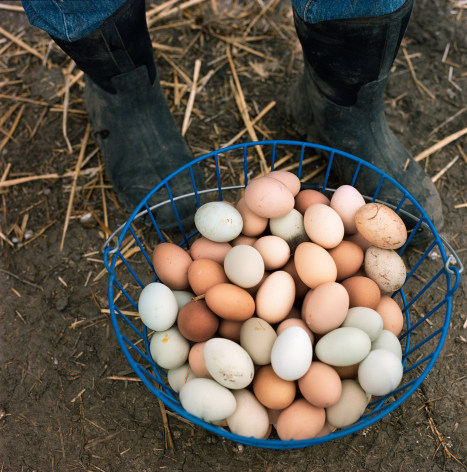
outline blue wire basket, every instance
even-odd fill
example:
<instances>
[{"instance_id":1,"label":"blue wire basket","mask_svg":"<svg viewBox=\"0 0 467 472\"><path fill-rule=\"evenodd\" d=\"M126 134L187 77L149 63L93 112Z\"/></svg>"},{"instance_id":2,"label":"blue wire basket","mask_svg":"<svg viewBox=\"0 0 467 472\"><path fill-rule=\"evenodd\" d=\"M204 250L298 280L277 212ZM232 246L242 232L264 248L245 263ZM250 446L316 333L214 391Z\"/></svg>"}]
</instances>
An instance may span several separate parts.
<instances>
[{"instance_id":1,"label":"blue wire basket","mask_svg":"<svg viewBox=\"0 0 467 472\"><path fill-rule=\"evenodd\" d=\"M375 423L406 401L422 383L436 362L448 331L452 307L452 298L459 285L462 263L447 242L440 237L424 210L406 189L385 173L356 156L325 146L304 142L277 140L252 142L232 146L211 152L192 161L165 178L142 200L125 223L115 231L103 247L105 266L109 274L108 295L111 319L117 340L131 367L151 393L177 414L204 429L238 443L262 448L277 449L303 448L334 440L357 432ZM391 187L392 193L398 194L398 200L390 205L406 219L411 217L414 227L407 242L399 251L407 266L407 278L404 286L392 295L403 311L405 318L404 330L400 337L403 353L404 374L400 386L387 395L373 399L360 419L350 426L320 437L305 440L287 441L276 439L259 439L237 435L224 428L206 422L186 412L181 405L177 394L168 385L166 372L152 360L149 348L150 334L137 315L137 302L140 292L147 284L158 280L157 273L151 262L151 253L156 244L168 240L163 228L170 224L177 228L170 233L172 241L187 249L198 233L192 221L182 221L177 207L182 199L190 199L198 207L208 200L221 200L236 201L253 173L252 167L260 162L269 162L267 170L290 169L303 181L308 179L304 172L310 162L316 161L325 154L329 162L321 174L325 178L312 182L315 188L330 196L335 189L329 187L333 164L342 159L355 168L351 181L338 183L357 186L362 171L373 174L376 189L373 195L365 196L368 201L379 201L378 196L383 188ZM430 235L424 249L410 249L408 245L420 227ZM197 179L201 165L212 170L202 189ZM188 182L191 191L177 196L174 180ZM294 162L293 170L280 164ZM243 172L235 172L233 166L243 168ZM411 214L404 209L410 203ZM158 212L165 221L159 220Z\"/></svg>"}]
</instances>

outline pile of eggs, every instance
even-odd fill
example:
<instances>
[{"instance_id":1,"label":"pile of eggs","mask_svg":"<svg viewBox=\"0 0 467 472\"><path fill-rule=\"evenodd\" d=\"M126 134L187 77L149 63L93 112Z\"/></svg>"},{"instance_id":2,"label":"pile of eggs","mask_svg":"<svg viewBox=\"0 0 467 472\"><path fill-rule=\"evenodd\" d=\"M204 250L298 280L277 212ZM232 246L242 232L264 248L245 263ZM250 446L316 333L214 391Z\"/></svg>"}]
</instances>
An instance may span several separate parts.
<instances>
[{"instance_id":1,"label":"pile of eggs","mask_svg":"<svg viewBox=\"0 0 467 472\"><path fill-rule=\"evenodd\" d=\"M180 403L187 412L208 422L227 427L235 434L258 438L268 438L273 426L281 440L314 438L353 424L362 416L372 396L385 396L398 386L403 376L402 350L398 337L404 325L400 307L389 295L404 284L406 273L404 262L395 250L403 246L407 238L406 225L392 209L381 203L367 203L354 187L343 185L336 190L330 199L316 190L300 190L300 181L294 173L274 171L249 182L237 204L220 201L205 203L195 213L195 224L200 234L188 251L170 242L159 243L153 253L153 262L159 281L148 284L139 295L138 309L142 322L153 332L150 342L150 354L158 366L166 370L169 386L179 394Z\"/></svg>"}]
</instances>

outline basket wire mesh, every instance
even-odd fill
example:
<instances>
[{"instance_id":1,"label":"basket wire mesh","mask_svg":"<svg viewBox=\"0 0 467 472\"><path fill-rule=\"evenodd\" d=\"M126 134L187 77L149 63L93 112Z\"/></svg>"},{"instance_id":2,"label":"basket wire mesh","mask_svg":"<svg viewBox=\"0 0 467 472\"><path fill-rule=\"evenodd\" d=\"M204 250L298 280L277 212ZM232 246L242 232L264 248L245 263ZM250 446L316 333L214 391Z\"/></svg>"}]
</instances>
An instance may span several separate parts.
<instances>
[{"instance_id":1,"label":"basket wire mesh","mask_svg":"<svg viewBox=\"0 0 467 472\"><path fill-rule=\"evenodd\" d=\"M359 431L375 423L406 401L422 383L436 362L448 331L452 307L452 298L459 285L462 263L447 242L440 237L424 210L408 191L388 175L360 158L329 147L311 143L285 140L268 140L235 145L211 152L192 161L165 178L142 200L125 223L108 239L103 248L105 266L109 274L108 295L111 319L118 343L131 367L151 393L178 415L211 432L241 444L270 449L302 448L337 439ZM258 146L269 159L270 170L274 170L280 160L295 161L297 165L294 172L302 179L304 169L317 153L326 154L328 161L323 180L311 186L330 195L335 189L328 187L332 173L333 163L338 159L343 159L355 168L352 181L338 183L356 186L362 168L373 173L377 187L373 195L365 196L367 201L379 201L378 196L384 186L391 186L400 197L396 204L391 205L398 213L407 215L404 206L409 202L417 214L409 214L416 224L406 243L398 251L407 265L407 277L403 286L392 295L401 308L405 318L404 330L399 338L402 346L404 374L400 385L389 394L372 399L362 417L352 425L323 436L304 440L259 439L237 435L225 428L208 423L186 412L178 401L178 395L168 385L166 372L152 360L149 347L150 334L137 315L137 302L140 292L147 284L158 280L157 271L151 260L151 253L156 244L167 240L162 229L167 222L158 220L157 209L164 206L171 208L169 216L177 227L174 233L180 240L172 240L187 250L198 233L192 222L182 221L177 206L183 198L192 199L198 208L207 200L236 200L252 175L248 165L257 155ZM193 170L202 164L214 167L212 188L200 189ZM411 250L408 246L422 224L431 236L424 249ZM177 196L171 185L175 176L186 179L192 187L192 192ZM236 175L230 171L229 162L243 162L243 173ZM150 205L159 194L167 198L154 205ZM150 229L140 223L143 217L150 223ZM142 236L143 231L150 234L145 240ZM238 178L230 186L225 183Z\"/></svg>"}]
</instances>

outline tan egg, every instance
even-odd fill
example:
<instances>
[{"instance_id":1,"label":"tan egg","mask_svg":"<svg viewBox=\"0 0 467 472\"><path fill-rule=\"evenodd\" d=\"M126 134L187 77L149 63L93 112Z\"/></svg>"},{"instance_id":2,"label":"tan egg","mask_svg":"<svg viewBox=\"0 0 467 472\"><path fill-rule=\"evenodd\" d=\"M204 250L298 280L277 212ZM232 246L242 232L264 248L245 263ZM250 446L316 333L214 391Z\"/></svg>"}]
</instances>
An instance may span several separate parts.
<instances>
[{"instance_id":1,"label":"tan egg","mask_svg":"<svg viewBox=\"0 0 467 472\"><path fill-rule=\"evenodd\" d=\"M243 321L236 321L230 320L220 319L219 327L218 328L218 332L219 336L229 339L238 343L240 342L240 333Z\"/></svg>"},{"instance_id":2,"label":"tan egg","mask_svg":"<svg viewBox=\"0 0 467 472\"><path fill-rule=\"evenodd\" d=\"M280 439L285 441L292 440L298 440L314 438L318 435L324 426L326 418L325 409L312 405L304 399L298 399L288 407L281 412L277 421L276 430Z\"/></svg>"},{"instance_id":3,"label":"tan egg","mask_svg":"<svg viewBox=\"0 0 467 472\"><path fill-rule=\"evenodd\" d=\"M152 254L152 262L155 269L156 273L163 284L167 285L171 290L183 290L187 289L189 285L187 272L192 259L188 252L177 245L172 243L165 242L157 245Z\"/></svg>"},{"instance_id":4,"label":"tan egg","mask_svg":"<svg viewBox=\"0 0 467 472\"><path fill-rule=\"evenodd\" d=\"M314 335L313 333L302 319L294 317L295 318L287 318L280 323L276 329L276 333L278 337L283 331L292 326L297 326L303 329L309 336L312 343L313 345L314 341Z\"/></svg>"},{"instance_id":5,"label":"tan egg","mask_svg":"<svg viewBox=\"0 0 467 472\"><path fill-rule=\"evenodd\" d=\"M341 218L336 211L329 206L321 203L317 203L309 206L306 210L304 216L304 226L307 234L311 241L319 245L324 248L329 249L337 246L343 240L344 234L344 225Z\"/></svg>"},{"instance_id":6,"label":"tan egg","mask_svg":"<svg viewBox=\"0 0 467 472\"><path fill-rule=\"evenodd\" d=\"M268 173L266 176L276 179L283 183L290 191L294 197L299 193L301 185L300 181L297 175L288 171L276 170Z\"/></svg>"},{"instance_id":7,"label":"tan egg","mask_svg":"<svg viewBox=\"0 0 467 472\"><path fill-rule=\"evenodd\" d=\"M297 272L300 278L308 287L315 288L319 285L326 282L335 282L337 275L337 269L334 260L326 250L317 244L310 242L302 242L297 248L294 255L294 261Z\"/></svg>"},{"instance_id":8,"label":"tan egg","mask_svg":"<svg viewBox=\"0 0 467 472\"><path fill-rule=\"evenodd\" d=\"M204 346L207 342L201 342L193 344L189 351L188 362L192 371L196 377L205 378L211 379L212 377L207 368L204 361L203 352Z\"/></svg>"},{"instance_id":9,"label":"tan egg","mask_svg":"<svg viewBox=\"0 0 467 472\"><path fill-rule=\"evenodd\" d=\"M295 265L294 259L292 256L287 263L282 269L290 274L294 280L295 284L296 298L300 299L304 297L310 288L301 280L297 272Z\"/></svg>"},{"instance_id":10,"label":"tan egg","mask_svg":"<svg viewBox=\"0 0 467 472\"><path fill-rule=\"evenodd\" d=\"M310 189L306 189L299 192L295 198L295 208L303 215L308 207L312 204L317 203L321 203L329 206L330 202L329 198L322 193L316 190Z\"/></svg>"},{"instance_id":11,"label":"tan egg","mask_svg":"<svg viewBox=\"0 0 467 472\"><path fill-rule=\"evenodd\" d=\"M355 223L355 215L359 208L363 206L366 202L360 192L352 186L348 185L342 185L335 191L331 199L330 205L340 216L344 224L345 234L353 234L357 231Z\"/></svg>"},{"instance_id":12,"label":"tan egg","mask_svg":"<svg viewBox=\"0 0 467 472\"><path fill-rule=\"evenodd\" d=\"M352 242L344 240L336 247L329 250L329 253L336 264L337 270L337 276L336 280L340 281L354 275L362 266L364 258L364 252L358 245Z\"/></svg>"},{"instance_id":13,"label":"tan egg","mask_svg":"<svg viewBox=\"0 0 467 472\"><path fill-rule=\"evenodd\" d=\"M266 270L275 270L281 268L289 261L290 255L290 248L286 241L279 236L267 235L268 236L263 236L257 239L253 246L261 255L264 262L264 266Z\"/></svg>"},{"instance_id":14,"label":"tan egg","mask_svg":"<svg viewBox=\"0 0 467 472\"><path fill-rule=\"evenodd\" d=\"M349 303L349 307L367 307L375 310L381 298L381 293L379 287L374 281L367 277L361 276L353 276L342 281L341 283L348 292L350 301Z\"/></svg>"},{"instance_id":15,"label":"tan egg","mask_svg":"<svg viewBox=\"0 0 467 472\"><path fill-rule=\"evenodd\" d=\"M224 319L239 321L245 320L253 316L255 309L255 302L252 296L245 290L233 284L227 283L221 283L208 289L205 296L205 300L208 307L217 315Z\"/></svg>"},{"instance_id":16,"label":"tan egg","mask_svg":"<svg viewBox=\"0 0 467 472\"><path fill-rule=\"evenodd\" d=\"M302 308L302 317L311 331L317 334L324 334L339 327L345 319L349 308L349 295L346 289L340 284L336 282L327 282L308 292L303 301Z\"/></svg>"},{"instance_id":17,"label":"tan egg","mask_svg":"<svg viewBox=\"0 0 467 472\"><path fill-rule=\"evenodd\" d=\"M253 382L253 391L257 399L265 406L273 410L281 410L287 407L294 401L296 393L296 385L295 381L289 381L279 378L270 365L266 365L259 368L256 372Z\"/></svg>"},{"instance_id":18,"label":"tan egg","mask_svg":"<svg viewBox=\"0 0 467 472\"><path fill-rule=\"evenodd\" d=\"M228 279L222 266L218 263L209 259L198 259L193 261L188 268L188 279L190 287L196 295L204 294L210 287L219 283L228 282Z\"/></svg>"},{"instance_id":19,"label":"tan egg","mask_svg":"<svg viewBox=\"0 0 467 472\"><path fill-rule=\"evenodd\" d=\"M276 179L264 176L250 181L245 188L244 197L247 205L251 211L264 218L275 218L284 216L290 212L294 207L294 198L291 192L283 183Z\"/></svg>"},{"instance_id":20,"label":"tan egg","mask_svg":"<svg viewBox=\"0 0 467 472\"><path fill-rule=\"evenodd\" d=\"M190 341L197 342L201 342L206 341L212 337L216 332L219 324L219 319L207 306L204 300L190 301L182 308L178 314L177 321L177 325L180 332L184 337Z\"/></svg>"},{"instance_id":21,"label":"tan egg","mask_svg":"<svg viewBox=\"0 0 467 472\"><path fill-rule=\"evenodd\" d=\"M231 246L234 247L240 245L246 245L253 246L257 239L256 237L243 235L244 234L240 234L239 236L232 241L231 242Z\"/></svg>"},{"instance_id":22,"label":"tan egg","mask_svg":"<svg viewBox=\"0 0 467 472\"><path fill-rule=\"evenodd\" d=\"M271 363L271 352L274 342L277 338L277 334L270 324L264 320L257 317L253 317L243 322L240 334L240 344L248 353L256 365L266 365Z\"/></svg>"},{"instance_id":23,"label":"tan egg","mask_svg":"<svg viewBox=\"0 0 467 472\"><path fill-rule=\"evenodd\" d=\"M339 376L333 367L318 361L314 361L305 375L298 380L298 386L301 393L308 402L318 407L326 408L336 403L339 399L342 392L342 384Z\"/></svg>"},{"instance_id":24,"label":"tan egg","mask_svg":"<svg viewBox=\"0 0 467 472\"><path fill-rule=\"evenodd\" d=\"M244 245L239 245L232 248L226 256L224 262L224 270L229 280L233 283L243 288L248 288L256 286L263 278L265 266L263 259L259 251L256 250L254 246Z\"/></svg>"},{"instance_id":25,"label":"tan egg","mask_svg":"<svg viewBox=\"0 0 467 472\"><path fill-rule=\"evenodd\" d=\"M339 376L342 380L347 379L356 379L358 374L358 370L360 363L360 362L349 366L331 366L335 369Z\"/></svg>"},{"instance_id":26,"label":"tan egg","mask_svg":"<svg viewBox=\"0 0 467 472\"><path fill-rule=\"evenodd\" d=\"M226 254L232 247L230 243L226 242L215 242L208 239L204 237L200 237L199 239L195 240L192 244L189 252L193 260L202 259L210 259L222 265Z\"/></svg>"},{"instance_id":27,"label":"tan egg","mask_svg":"<svg viewBox=\"0 0 467 472\"><path fill-rule=\"evenodd\" d=\"M401 288L405 282L407 272L405 264L400 255L395 251L391 249L382 249L371 245L366 251L364 265L366 275L377 283L382 292L391 293Z\"/></svg>"},{"instance_id":28,"label":"tan egg","mask_svg":"<svg viewBox=\"0 0 467 472\"><path fill-rule=\"evenodd\" d=\"M279 322L285 319L294 304L295 296L295 284L291 275L284 271L275 271L268 276L263 283L256 294L255 300L257 316L272 324Z\"/></svg>"},{"instance_id":29,"label":"tan egg","mask_svg":"<svg viewBox=\"0 0 467 472\"><path fill-rule=\"evenodd\" d=\"M246 205L244 197L241 197L236 206L236 208L240 213L243 219L243 223L242 234L246 236L252 237L260 235L267 227L268 223L268 219L259 216L250 210L248 206Z\"/></svg>"},{"instance_id":30,"label":"tan egg","mask_svg":"<svg viewBox=\"0 0 467 472\"><path fill-rule=\"evenodd\" d=\"M395 300L390 297L386 295L381 295L381 299L375 309L379 314L383 320L383 329L392 332L394 335L399 336L403 328L404 321L404 317L401 309Z\"/></svg>"},{"instance_id":31,"label":"tan egg","mask_svg":"<svg viewBox=\"0 0 467 472\"><path fill-rule=\"evenodd\" d=\"M385 249L396 249L402 247L407 239L407 230L403 221L397 213L387 206L381 203L369 203L359 208L355 216L355 221L357 229L361 235L373 245Z\"/></svg>"}]
</instances>

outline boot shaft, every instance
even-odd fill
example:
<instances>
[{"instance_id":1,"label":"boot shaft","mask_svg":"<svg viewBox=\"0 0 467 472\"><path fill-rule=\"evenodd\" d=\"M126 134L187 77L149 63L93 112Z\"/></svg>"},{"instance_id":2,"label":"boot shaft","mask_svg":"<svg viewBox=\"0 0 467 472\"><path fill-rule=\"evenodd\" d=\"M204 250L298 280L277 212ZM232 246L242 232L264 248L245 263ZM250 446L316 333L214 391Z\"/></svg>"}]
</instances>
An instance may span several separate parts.
<instances>
[{"instance_id":1,"label":"boot shaft","mask_svg":"<svg viewBox=\"0 0 467 472\"><path fill-rule=\"evenodd\" d=\"M54 41L76 62L77 66L87 74L95 83L108 92L116 93L111 79L117 75L131 71L141 66L146 66L151 84L155 81L156 69L154 61L152 45L147 27L145 15L145 0L127 0L121 7L104 22L101 26L86 37L73 42L69 42L53 37Z\"/></svg>"},{"instance_id":2,"label":"boot shaft","mask_svg":"<svg viewBox=\"0 0 467 472\"><path fill-rule=\"evenodd\" d=\"M356 102L358 91L365 85L372 82L387 79L391 68L397 54L408 23L413 6L413 0L407 0L405 4L395 12L385 15L374 17L325 21L312 24L304 22L294 9L294 18L297 34L302 46L306 66L317 87L327 98L340 105L349 106Z\"/></svg>"}]
</instances>

